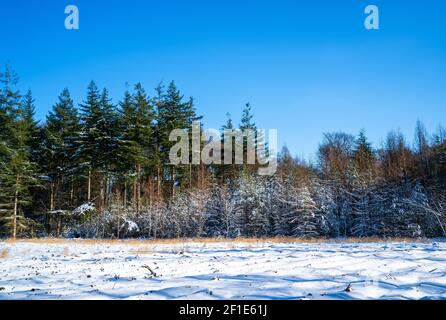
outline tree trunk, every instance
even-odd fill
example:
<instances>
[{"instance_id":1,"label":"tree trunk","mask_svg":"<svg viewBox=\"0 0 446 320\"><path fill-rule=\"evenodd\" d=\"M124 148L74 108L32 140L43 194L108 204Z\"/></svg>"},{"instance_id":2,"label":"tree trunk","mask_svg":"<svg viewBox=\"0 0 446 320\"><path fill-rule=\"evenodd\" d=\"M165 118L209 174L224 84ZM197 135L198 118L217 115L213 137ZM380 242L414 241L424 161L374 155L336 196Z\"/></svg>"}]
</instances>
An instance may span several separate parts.
<instances>
[{"instance_id":1,"label":"tree trunk","mask_svg":"<svg viewBox=\"0 0 446 320\"><path fill-rule=\"evenodd\" d=\"M18 206L18 198L19 194L18 189L19 180L19 176L17 174L16 181L16 188L14 196L14 200L13 219L13 226L12 238L15 239L16 239L17 235L17 224Z\"/></svg>"},{"instance_id":2,"label":"tree trunk","mask_svg":"<svg viewBox=\"0 0 446 320\"><path fill-rule=\"evenodd\" d=\"M73 206L74 200L74 189L73 184L71 184L70 193L70 206Z\"/></svg>"},{"instance_id":3,"label":"tree trunk","mask_svg":"<svg viewBox=\"0 0 446 320\"><path fill-rule=\"evenodd\" d=\"M127 182L125 182L124 185L124 195L123 204L125 210L127 207Z\"/></svg>"},{"instance_id":4,"label":"tree trunk","mask_svg":"<svg viewBox=\"0 0 446 320\"><path fill-rule=\"evenodd\" d=\"M62 225L62 217L60 213L59 213L57 218L58 220L57 219L57 224L56 237L60 237L61 233Z\"/></svg>"},{"instance_id":5,"label":"tree trunk","mask_svg":"<svg viewBox=\"0 0 446 320\"><path fill-rule=\"evenodd\" d=\"M121 238L120 237L120 225L121 207L120 191L119 189L117 193L117 197L118 211L117 228L117 239Z\"/></svg>"},{"instance_id":6,"label":"tree trunk","mask_svg":"<svg viewBox=\"0 0 446 320\"><path fill-rule=\"evenodd\" d=\"M105 179L103 178L101 179L100 180L100 192L99 209L99 213L101 213L103 212L104 204L104 189Z\"/></svg>"},{"instance_id":7,"label":"tree trunk","mask_svg":"<svg viewBox=\"0 0 446 320\"><path fill-rule=\"evenodd\" d=\"M158 202L161 198L161 171L160 166L158 166L157 171L157 192Z\"/></svg>"},{"instance_id":8,"label":"tree trunk","mask_svg":"<svg viewBox=\"0 0 446 320\"><path fill-rule=\"evenodd\" d=\"M88 174L88 180L87 195L87 199L89 203L91 200L91 169L89 169Z\"/></svg>"},{"instance_id":9,"label":"tree trunk","mask_svg":"<svg viewBox=\"0 0 446 320\"><path fill-rule=\"evenodd\" d=\"M141 165L139 164L137 164L136 169L137 173L136 188L136 210L137 214L139 214L141 205Z\"/></svg>"},{"instance_id":10,"label":"tree trunk","mask_svg":"<svg viewBox=\"0 0 446 320\"><path fill-rule=\"evenodd\" d=\"M54 211L55 207L55 203L54 199L55 195L55 185L53 181L51 184L50 190L51 188L50 199L50 212Z\"/></svg>"},{"instance_id":11,"label":"tree trunk","mask_svg":"<svg viewBox=\"0 0 446 320\"><path fill-rule=\"evenodd\" d=\"M190 163L189 166L189 189L192 189L192 163Z\"/></svg>"},{"instance_id":12,"label":"tree trunk","mask_svg":"<svg viewBox=\"0 0 446 320\"><path fill-rule=\"evenodd\" d=\"M150 207L152 204L152 181L151 177L148 177L147 183L146 188L147 186L147 193L148 199L147 198L147 203Z\"/></svg>"},{"instance_id":13,"label":"tree trunk","mask_svg":"<svg viewBox=\"0 0 446 320\"><path fill-rule=\"evenodd\" d=\"M175 169L176 168L172 167L172 197L175 197L175 184L176 178Z\"/></svg>"},{"instance_id":14,"label":"tree trunk","mask_svg":"<svg viewBox=\"0 0 446 320\"><path fill-rule=\"evenodd\" d=\"M136 178L133 182L133 194L132 207L135 208L136 208L136 200L137 196L136 198L137 192L137 183Z\"/></svg>"},{"instance_id":15,"label":"tree trunk","mask_svg":"<svg viewBox=\"0 0 446 320\"><path fill-rule=\"evenodd\" d=\"M205 176L204 167L203 163L201 163L200 166L199 171L200 169L200 174L199 172L200 178L200 183L199 185L200 189L203 189Z\"/></svg>"}]
</instances>

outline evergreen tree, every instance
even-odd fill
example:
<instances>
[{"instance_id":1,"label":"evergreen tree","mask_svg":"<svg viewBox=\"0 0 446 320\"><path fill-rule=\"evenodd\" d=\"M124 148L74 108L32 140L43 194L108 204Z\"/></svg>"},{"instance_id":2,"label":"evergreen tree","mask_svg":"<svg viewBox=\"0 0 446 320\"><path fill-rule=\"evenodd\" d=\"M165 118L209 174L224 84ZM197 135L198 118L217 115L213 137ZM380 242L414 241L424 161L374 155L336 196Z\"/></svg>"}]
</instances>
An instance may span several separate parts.
<instances>
[{"instance_id":1,"label":"evergreen tree","mask_svg":"<svg viewBox=\"0 0 446 320\"><path fill-rule=\"evenodd\" d=\"M237 176L238 170L234 165L235 161L235 144L232 137L227 138L233 140L228 142L232 147L232 153L229 155L231 164L225 164L224 162L229 159L224 159L225 155L225 130L233 130L234 128L233 122L230 114L227 112L227 120L225 124L221 128L221 155L223 156L223 164L215 166L214 171L215 169L215 175L219 182L223 184L224 183L229 184L235 180Z\"/></svg>"},{"instance_id":2,"label":"evergreen tree","mask_svg":"<svg viewBox=\"0 0 446 320\"><path fill-rule=\"evenodd\" d=\"M109 200L112 174L116 170L118 153L118 127L117 118L114 106L111 102L107 89L105 89L100 93L95 83L91 82L89 86L86 100L81 106L82 131L81 140L80 155L87 174L87 200L91 201L92 174L97 174L99 182L99 210L102 211L105 202Z\"/></svg>"},{"instance_id":3,"label":"evergreen tree","mask_svg":"<svg viewBox=\"0 0 446 320\"><path fill-rule=\"evenodd\" d=\"M354 159L357 170L361 173L365 172L370 170L374 160L374 152L370 143L367 138L364 130L361 130L357 139L355 143L355 148L353 154Z\"/></svg>"},{"instance_id":4,"label":"evergreen tree","mask_svg":"<svg viewBox=\"0 0 446 320\"><path fill-rule=\"evenodd\" d=\"M22 104L20 94L15 88L18 78L14 72L7 67L5 73L0 75L2 87L0 94L0 107L2 120L2 125L1 129L7 132L9 136L1 136L0 185L0 221L11 237L16 238L21 231L25 231L31 222L26 216L26 211L31 204L32 196L30 193L31 188L38 185L37 173L38 171L36 165L31 160L31 150L29 145L31 138L31 125L34 121L29 114L29 105Z\"/></svg>"},{"instance_id":5,"label":"evergreen tree","mask_svg":"<svg viewBox=\"0 0 446 320\"><path fill-rule=\"evenodd\" d=\"M268 189L264 179L250 175L245 172L238 180L234 193L234 213L237 224L237 236L256 237L262 237L267 236L270 232L271 226L268 217L269 214L268 209Z\"/></svg>"},{"instance_id":6,"label":"evergreen tree","mask_svg":"<svg viewBox=\"0 0 446 320\"><path fill-rule=\"evenodd\" d=\"M353 152L354 170L354 178L351 184L352 190L349 196L350 196L352 212L352 235L359 237L364 237L372 234L370 204L370 193L374 177L373 169L375 158L374 152L371 145L368 141L364 130L361 130L355 144L355 148Z\"/></svg>"},{"instance_id":7,"label":"evergreen tree","mask_svg":"<svg viewBox=\"0 0 446 320\"><path fill-rule=\"evenodd\" d=\"M48 209L51 211L73 206L74 188L76 178L79 173L78 153L79 143L79 135L81 131L80 122L77 109L75 108L68 89L64 89L60 95L57 102L47 117L46 123L44 127L44 139L42 149L41 165L46 172L50 185L50 202Z\"/></svg>"},{"instance_id":8,"label":"evergreen tree","mask_svg":"<svg viewBox=\"0 0 446 320\"><path fill-rule=\"evenodd\" d=\"M294 198L292 202L291 201L290 222L292 229L293 235L299 237L316 237L320 235L319 231L320 225L320 218L317 214L317 206L307 186L302 186L298 188Z\"/></svg>"},{"instance_id":9,"label":"evergreen tree","mask_svg":"<svg viewBox=\"0 0 446 320\"><path fill-rule=\"evenodd\" d=\"M142 170L144 168L148 175L154 162L153 155L155 151L153 146L152 129L152 124L154 120L154 113L153 108L147 95L141 84L135 85L135 93L132 97L128 91L125 95L124 100L121 104L121 118L120 125L121 137L119 142L121 158L128 168L132 168L130 174L135 177L134 181L134 202L138 212L140 208L141 182L143 173Z\"/></svg>"},{"instance_id":10,"label":"evergreen tree","mask_svg":"<svg viewBox=\"0 0 446 320\"><path fill-rule=\"evenodd\" d=\"M242 114L241 123L240 121L239 129L244 130L250 129L254 131L257 129L255 124L253 121L253 116L251 110L252 109L250 103L247 103L244 108Z\"/></svg>"},{"instance_id":11,"label":"evergreen tree","mask_svg":"<svg viewBox=\"0 0 446 320\"><path fill-rule=\"evenodd\" d=\"M99 136L99 140L97 141L99 154L98 163L99 182L100 186L99 201L99 210L101 213L105 205L109 206L111 203L113 183L114 183L114 176L117 171L117 166L118 156L117 152L119 145L118 121L115 107L110 100L108 90L104 88L101 95L100 102L100 114L99 121L97 124L97 128Z\"/></svg>"},{"instance_id":12,"label":"evergreen tree","mask_svg":"<svg viewBox=\"0 0 446 320\"><path fill-rule=\"evenodd\" d=\"M26 126L27 124L29 134L27 144L30 148L31 154L31 160L36 163L38 162L39 154L40 150L41 130L39 126L39 122L35 120L35 104L34 106L35 101L32 94L32 90L28 90L24 97L22 102L23 108L23 119Z\"/></svg>"},{"instance_id":13,"label":"evergreen tree","mask_svg":"<svg viewBox=\"0 0 446 320\"><path fill-rule=\"evenodd\" d=\"M160 90L159 95L161 99L157 104L158 111L157 116L157 121L158 129L157 136L161 162L167 170L171 183L172 193L174 196L177 184L183 185L186 182L190 182L190 176L185 176L186 172L184 166L174 166L170 165L169 154L170 148L176 143L169 141L169 134L175 129L183 129L191 131L192 122L202 119L198 115L197 117L195 110L193 100L192 98L185 102L183 100L183 96L177 88L174 82L171 82L168 87L165 93Z\"/></svg>"},{"instance_id":14,"label":"evergreen tree","mask_svg":"<svg viewBox=\"0 0 446 320\"><path fill-rule=\"evenodd\" d=\"M206 205L206 226L205 224L206 235L212 237L224 237L228 238L234 235L234 227L233 210L229 189L225 186L214 185L212 189L210 197Z\"/></svg>"},{"instance_id":15,"label":"evergreen tree","mask_svg":"<svg viewBox=\"0 0 446 320\"><path fill-rule=\"evenodd\" d=\"M91 201L92 174L94 170L102 167L99 144L100 132L98 128L98 124L101 120L101 98L96 84L92 81L89 86L88 89L86 101L81 106L81 118L82 130L80 138L80 148L79 153L83 168L87 175L87 201Z\"/></svg>"},{"instance_id":16,"label":"evergreen tree","mask_svg":"<svg viewBox=\"0 0 446 320\"><path fill-rule=\"evenodd\" d=\"M256 125L253 120L252 110L250 103L247 103L244 108L242 114L241 123L240 121L239 129L243 131L244 135L243 142L243 154L244 164L242 167L243 171L247 171L252 174L257 168L257 150L259 146L258 143L263 142L265 137L259 137ZM249 145L251 151L252 149L255 153L253 159L254 164L250 163L249 165L248 163L250 159L248 159L248 143L253 143L255 146ZM263 147L267 148L265 145Z\"/></svg>"},{"instance_id":17,"label":"evergreen tree","mask_svg":"<svg viewBox=\"0 0 446 320\"><path fill-rule=\"evenodd\" d=\"M19 91L15 89L18 81L18 75L6 64L5 70L0 73L0 145L0 156L7 156L10 150L11 144L11 138L13 134L14 128L13 124L17 117L17 112L21 105L20 101L21 97Z\"/></svg>"}]
</instances>

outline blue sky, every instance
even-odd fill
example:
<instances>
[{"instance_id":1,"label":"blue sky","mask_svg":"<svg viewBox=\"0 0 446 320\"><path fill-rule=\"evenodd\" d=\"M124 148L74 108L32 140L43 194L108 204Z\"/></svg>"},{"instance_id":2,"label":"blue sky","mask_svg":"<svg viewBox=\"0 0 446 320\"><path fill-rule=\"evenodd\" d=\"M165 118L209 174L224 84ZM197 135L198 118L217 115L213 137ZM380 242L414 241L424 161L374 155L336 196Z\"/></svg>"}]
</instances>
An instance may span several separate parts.
<instances>
[{"instance_id":1,"label":"blue sky","mask_svg":"<svg viewBox=\"0 0 446 320\"><path fill-rule=\"evenodd\" d=\"M377 148L390 129L399 129L411 139L416 120L421 119L432 132L446 117L446 3L435 0L424 1L320 0L305 1L219 0L173 0L169 1L131 0L102 1L98 0L0 0L0 63L10 62L20 76L20 89L31 88L35 94L38 118L43 119L64 87L69 88L76 103L81 103L89 81L94 79L100 87L108 87L115 102L122 97L126 83L142 82L149 92L161 81L175 80L184 94L195 98L198 112L203 115L206 128L218 128L225 122L228 111L237 123L244 104L251 101L258 128L278 128L279 145L286 144L294 154L308 158L313 156L324 132L341 130L355 134L363 127ZM374 3L380 7L380 31L369 31L364 28L364 7ZM67 31L64 27L64 7L69 4L78 5L80 12L80 31Z\"/></svg>"}]
</instances>

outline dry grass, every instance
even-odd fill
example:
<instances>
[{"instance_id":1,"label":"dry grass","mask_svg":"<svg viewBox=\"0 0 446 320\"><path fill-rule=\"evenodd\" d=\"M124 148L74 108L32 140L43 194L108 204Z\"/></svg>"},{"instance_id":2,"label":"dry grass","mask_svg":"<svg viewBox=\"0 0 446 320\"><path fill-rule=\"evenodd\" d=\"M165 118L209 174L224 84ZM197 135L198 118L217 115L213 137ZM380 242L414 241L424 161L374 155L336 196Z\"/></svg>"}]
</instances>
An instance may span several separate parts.
<instances>
[{"instance_id":1,"label":"dry grass","mask_svg":"<svg viewBox=\"0 0 446 320\"><path fill-rule=\"evenodd\" d=\"M127 240L73 239L47 238L38 239L6 240L5 242L9 244L24 242L26 243L43 244L52 244L56 245L63 244L73 244L71 243L86 245L133 245L137 246L152 245L180 245L196 243L201 244L223 243L236 244L255 244L268 242L271 243L307 243L314 244L331 242L332 243L364 243L379 242L383 243L390 242L429 242L429 239L395 238L381 238L377 237L357 238L334 239L320 238L308 238L304 239L300 238L284 237L276 237L274 238L239 238L233 239L211 238L176 239L161 239L153 240L133 239ZM147 246L134 252L142 254L148 254L152 252Z\"/></svg>"},{"instance_id":2,"label":"dry grass","mask_svg":"<svg viewBox=\"0 0 446 320\"><path fill-rule=\"evenodd\" d=\"M8 258L9 254L9 250L7 249L2 249L0 252L0 259L4 259Z\"/></svg>"},{"instance_id":3,"label":"dry grass","mask_svg":"<svg viewBox=\"0 0 446 320\"><path fill-rule=\"evenodd\" d=\"M150 255L155 253L153 249L146 245L138 247L136 250L135 250L131 252L131 254L140 255Z\"/></svg>"}]
</instances>

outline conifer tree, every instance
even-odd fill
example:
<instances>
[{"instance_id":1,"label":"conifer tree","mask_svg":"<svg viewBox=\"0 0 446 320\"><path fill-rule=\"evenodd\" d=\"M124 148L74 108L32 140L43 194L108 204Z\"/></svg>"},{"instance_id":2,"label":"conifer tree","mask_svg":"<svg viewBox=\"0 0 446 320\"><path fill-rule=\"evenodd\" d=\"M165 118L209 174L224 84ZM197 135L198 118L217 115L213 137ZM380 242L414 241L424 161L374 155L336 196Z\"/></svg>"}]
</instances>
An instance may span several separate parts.
<instances>
[{"instance_id":1,"label":"conifer tree","mask_svg":"<svg viewBox=\"0 0 446 320\"><path fill-rule=\"evenodd\" d=\"M29 144L31 137L31 124L34 120L29 117L29 105L25 105L21 103L21 97L19 91L14 90L18 80L17 75L7 67L4 73L0 75L2 87L0 94L0 108L2 116L2 126L9 135L2 137L0 168L0 221L6 229L12 238L16 238L21 231L25 231L31 221L26 216L26 210L31 205L32 196L30 193L31 188L38 185L37 172L36 164L31 161L31 152Z\"/></svg>"},{"instance_id":2,"label":"conifer tree","mask_svg":"<svg viewBox=\"0 0 446 320\"><path fill-rule=\"evenodd\" d=\"M81 106L81 110L82 130L80 138L80 148L79 153L83 169L87 176L87 201L90 202L92 198L92 175L95 170L103 166L101 162L102 157L100 154L99 141L101 133L98 128L98 124L101 120L101 97L96 85L93 81L89 84L86 101Z\"/></svg>"},{"instance_id":3,"label":"conifer tree","mask_svg":"<svg viewBox=\"0 0 446 320\"><path fill-rule=\"evenodd\" d=\"M108 90L104 88L100 97L99 120L97 127L98 138L97 143L97 152L99 153L97 157L97 168L99 175L99 210L101 213L106 205L110 205L112 195L113 181L113 177L116 173L118 157L117 153L119 142L119 137L117 115L115 111L115 107L110 100Z\"/></svg>"},{"instance_id":4,"label":"conifer tree","mask_svg":"<svg viewBox=\"0 0 446 320\"><path fill-rule=\"evenodd\" d=\"M184 97L177 88L174 82L171 82L168 87L165 93L161 91L158 93L162 100L157 103L158 112L157 117L158 131L157 135L161 162L167 170L170 179L173 196L178 183L181 184L191 179L185 179L184 172L185 174L184 167L169 165L169 149L176 143L169 141L169 134L175 129L184 129L190 132L193 120L194 121L202 119L196 115L192 98L185 102L184 101Z\"/></svg>"},{"instance_id":5,"label":"conifer tree","mask_svg":"<svg viewBox=\"0 0 446 320\"><path fill-rule=\"evenodd\" d=\"M39 122L35 119L35 101L32 94L32 90L28 90L24 97L22 102L23 108L23 119L28 128L29 135L27 144L30 148L31 154L31 160L36 163L38 162L39 154L40 151L41 129L39 126Z\"/></svg>"},{"instance_id":6,"label":"conifer tree","mask_svg":"<svg viewBox=\"0 0 446 320\"><path fill-rule=\"evenodd\" d=\"M355 148L353 152L354 161L356 169L359 174L369 173L372 168L375 157L373 149L371 144L367 138L364 130L361 130L357 139L355 143Z\"/></svg>"},{"instance_id":7,"label":"conifer tree","mask_svg":"<svg viewBox=\"0 0 446 320\"><path fill-rule=\"evenodd\" d=\"M235 158L235 145L233 137L226 137L232 141L226 142L231 144L232 148L232 153L229 155L225 155L225 149L224 151L225 144L225 130L233 130L234 128L233 122L230 113L226 113L227 119L225 124L221 128L221 144L222 146L221 151L221 155L224 157L229 156L231 164L224 164L229 159L223 159L223 164L215 166L215 175L221 184L226 184L231 182L235 180L237 172L234 166Z\"/></svg>"},{"instance_id":8,"label":"conifer tree","mask_svg":"<svg viewBox=\"0 0 446 320\"><path fill-rule=\"evenodd\" d=\"M154 158L153 155L155 151L152 143L153 141L152 134L154 115L153 107L142 85L139 82L135 87L135 92L133 96L127 91L125 95L124 100L121 104L121 119L120 123L121 137L119 143L121 158L131 170L130 174L135 177L134 181L134 203L139 213L141 203L140 197L141 195L141 188L143 173L143 168L148 174L152 167Z\"/></svg>"},{"instance_id":9,"label":"conifer tree","mask_svg":"<svg viewBox=\"0 0 446 320\"><path fill-rule=\"evenodd\" d=\"M367 138L364 130L361 130L355 143L355 147L353 152L354 174L354 178L352 184L351 183L352 190L349 196L351 200L351 205L353 217L352 234L358 237L370 236L371 213L369 209L371 201L370 198L370 191L372 188L374 177L373 169L375 158L374 152L370 143Z\"/></svg>"},{"instance_id":10,"label":"conifer tree","mask_svg":"<svg viewBox=\"0 0 446 320\"><path fill-rule=\"evenodd\" d=\"M290 217L289 223L291 224L293 236L302 237L316 237L320 235L319 231L320 223L320 217L317 210L317 205L312 196L308 187L304 185L299 187L296 191L295 195L290 203L291 204Z\"/></svg>"},{"instance_id":11,"label":"conifer tree","mask_svg":"<svg viewBox=\"0 0 446 320\"><path fill-rule=\"evenodd\" d=\"M256 163L257 165L257 149L258 145L257 144L259 140L258 133L256 125L253 120L252 110L250 103L247 103L244 108L242 114L241 123L240 121L239 129L248 134L244 135L243 142L243 154L244 164L242 167L244 171L248 171L252 173L257 168ZM249 146L255 151L254 160L255 164L248 165L248 143L254 143L254 146Z\"/></svg>"},{"instance_id":12,"label":"conifer tree","mask_svg":"<svg viewBox=\"0 0 446 320\"><path fill-rule=\"evenodd\" d=\"M80 122L77 109L75 108L68 89L64 89L60 95L57 102L47 117L46 123L44 127L44 139L42 149L42 157L41 164L46 172L50 183L50 204L48 208L51 211L68 207L73 206L74 196L74 185L76 181L76 176L80 173L78 159L79 135L81 131Z\"/></svg>"},{"instance_id":13,"label":"conifer tree","mask_svg":"<svg viewBox=\"0 0 446 320\"><path fill-rule=\"evenodd\" d=\"M97 176L99 183L99 211L102 211L105 203L110 200L111 176L116 170L118 143L118 133L117 118L114 105L111 102L107 89L103 89L102 93L100 93L95 83L91 82L88 88L87 99L81 106L82 131L80 151L80 155L87 174L87 200L91 202L92 178L93 173Z\"/></svg>"}]
</instances>

